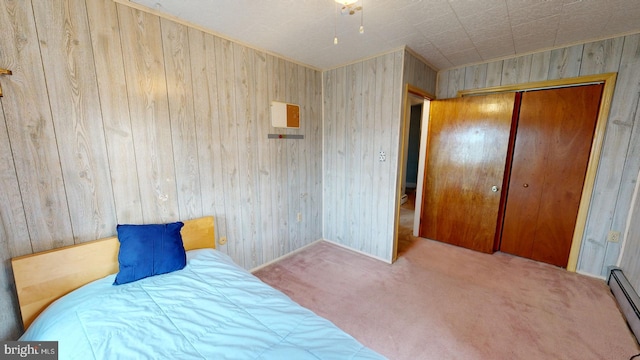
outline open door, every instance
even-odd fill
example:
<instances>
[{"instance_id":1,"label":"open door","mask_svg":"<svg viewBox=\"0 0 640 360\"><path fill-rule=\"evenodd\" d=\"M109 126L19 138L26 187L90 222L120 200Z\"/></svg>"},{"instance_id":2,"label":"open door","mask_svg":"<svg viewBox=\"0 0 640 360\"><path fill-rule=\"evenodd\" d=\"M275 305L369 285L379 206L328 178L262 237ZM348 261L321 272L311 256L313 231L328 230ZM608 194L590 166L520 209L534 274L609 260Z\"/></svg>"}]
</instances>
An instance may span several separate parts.
<instances>
[{"instance_id":1,"label":"open door","mask_svg":"<svg viewBox=\"0 0 640 360\"><path fill-rule=\"evenodd\" d=\"M431 239L489 253L493 252L500 201L515 101L515 93L497 94L431 101L428 139L421 213L420 236Z\"/></svg>"}]
</instances>

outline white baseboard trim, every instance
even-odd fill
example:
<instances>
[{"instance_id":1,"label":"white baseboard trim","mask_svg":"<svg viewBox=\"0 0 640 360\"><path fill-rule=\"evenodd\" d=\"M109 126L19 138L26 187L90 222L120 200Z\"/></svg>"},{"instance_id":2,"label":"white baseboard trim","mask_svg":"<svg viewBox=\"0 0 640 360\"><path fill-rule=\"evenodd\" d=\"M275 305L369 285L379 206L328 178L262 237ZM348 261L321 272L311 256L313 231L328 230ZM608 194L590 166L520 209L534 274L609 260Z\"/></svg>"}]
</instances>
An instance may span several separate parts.
<instances>
[{"instance_id":1,"label":"white baseboard trim","mask_svg":"<svg viewBox=\"0 0 640 360\"><path fill-rule=\"evenodd\" d=\"M607 279L607 278L603 276L599 275L596 275L588 273L578 270L577 269L576 273L593 278L594 278L605 281L606 283Z\"/></svg>"},{"instance_id":2,"label":"white baseboard trim","mask_svg":"<svg viewBox=\"0 0 640 360\"><path fill-rule=\"evenodd\" d=\"M321 241L323 241L323 239L318 239L314 241L297 249L290 252L274 259L256 267L248 271L252 272L251 273L255 272L272 264L284 259L297 253Z\"/></svg>"},{"instance_id":3,"label":"white baseboard trim","mask_svg":"<svg viewBox=\"0 0 640 360\"><path fill-rule=\"evenodd\" d=\"M368 257L388 264L392 264L392 262L388 260L378 257L373 255L350 247L330 240L324 239L322 240L348 250Z\"/></svg>"}]
</instances>

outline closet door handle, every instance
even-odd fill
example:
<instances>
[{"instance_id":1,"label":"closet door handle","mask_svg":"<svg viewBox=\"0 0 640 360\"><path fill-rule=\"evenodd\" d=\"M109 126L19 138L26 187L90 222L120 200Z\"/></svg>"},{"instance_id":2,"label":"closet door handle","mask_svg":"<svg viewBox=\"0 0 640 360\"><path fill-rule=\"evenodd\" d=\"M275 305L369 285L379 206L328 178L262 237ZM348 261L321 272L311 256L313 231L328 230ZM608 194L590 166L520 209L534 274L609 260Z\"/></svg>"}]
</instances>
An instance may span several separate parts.
<instances>
[{"instance_id":1,"label":"closet door handle","mask_svg":"<svg viewBox=\"0 0 640 360\"><path fill-rule=\"evenodd\" d=\"M496 185L492 186L491 191L494 192L498 192L499 189L498 186L494 186Z\"/></svg>"},{"instance_id":2,"label":"closet door handle","mask_svg":"<svg viewBox=\"0 0 640 360\"><path fill-rule=\"evenodd\" d=\"M528 183L524 183L523 186L524 188L528 188L529 186L529 184Z\"/></svg>"}]
</instances>

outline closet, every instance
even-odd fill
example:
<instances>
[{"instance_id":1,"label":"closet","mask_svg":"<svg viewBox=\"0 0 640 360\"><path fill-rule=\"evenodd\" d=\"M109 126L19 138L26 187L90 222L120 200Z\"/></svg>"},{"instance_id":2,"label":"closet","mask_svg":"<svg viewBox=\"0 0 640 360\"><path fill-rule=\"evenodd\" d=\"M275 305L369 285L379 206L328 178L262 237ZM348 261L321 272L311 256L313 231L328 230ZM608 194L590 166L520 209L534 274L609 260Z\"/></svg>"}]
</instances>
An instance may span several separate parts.
<instances>
[{"instance_id":1,"label":"closet","mask_svg":"<svg viewBox=\"0 0 640 360\"><path fill-rule=\"evenodd\" d=\"M420 236L488 253L500 251L564 267L567 263L584 183L603 87L602 83L581 86L467 97L435 101L431 103L420 229Z\"/></svg>"}]
</instances>

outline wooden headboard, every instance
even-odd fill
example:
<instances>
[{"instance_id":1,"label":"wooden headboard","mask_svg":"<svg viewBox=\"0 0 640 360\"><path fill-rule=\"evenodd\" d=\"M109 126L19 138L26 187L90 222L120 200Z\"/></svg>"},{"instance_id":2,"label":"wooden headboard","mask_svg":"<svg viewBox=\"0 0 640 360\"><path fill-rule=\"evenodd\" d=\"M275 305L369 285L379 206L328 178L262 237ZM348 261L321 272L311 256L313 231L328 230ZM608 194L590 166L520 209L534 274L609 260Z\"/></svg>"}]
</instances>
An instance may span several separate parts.
<instances>
[{"instance_id":1,"label":"wooden headboard","mask_svg":"<svg viewBox=\"0 0 640 360\"><path fill-rule=\"evenodd\" d=\"M90 282L118 272L118 258L119 242L116 236L14 258L11 260L22 319L25 330L45 308L58 298ZM212 216L185 221L181 233L185 249L190 250L204 248L215 248L214 227L214 220Z\"/></svg>"}]
</instances>

